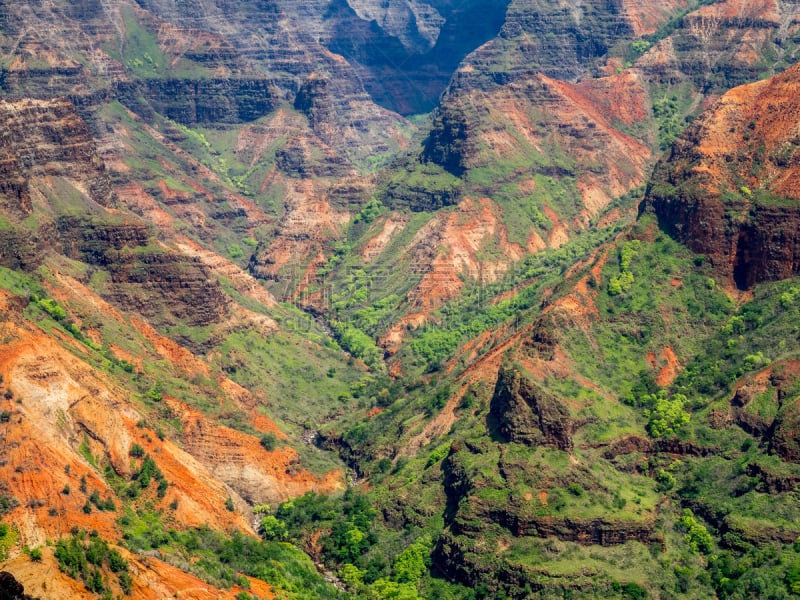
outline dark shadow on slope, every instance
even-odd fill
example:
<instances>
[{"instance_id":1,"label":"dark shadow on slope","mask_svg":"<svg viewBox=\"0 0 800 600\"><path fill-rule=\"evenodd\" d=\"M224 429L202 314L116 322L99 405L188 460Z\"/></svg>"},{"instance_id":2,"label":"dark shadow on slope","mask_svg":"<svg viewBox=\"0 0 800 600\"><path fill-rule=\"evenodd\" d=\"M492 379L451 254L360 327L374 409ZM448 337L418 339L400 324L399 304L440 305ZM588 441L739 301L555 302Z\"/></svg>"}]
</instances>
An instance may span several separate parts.
<instances>
[{"instance_id":1,"label":"dark shadow on slope","mask_svg":"<svg viewBox=\"0 0 800 600\"><path fill-rule=\"evenodd\" d=\"M368 22L359 18L345 0L333 0L325 19L338 21L336 30L327 46L329 50L345 57L359 73L365 88L377 104L405 115L428 112L434 108L456 68L468 54L497 35L504 22L509 0L433 0L428 3L435 7L446 20L441 29L435 45L423 55L407 48L395 37L388 34L374 21Z\"/></svg>"}]
</instances>

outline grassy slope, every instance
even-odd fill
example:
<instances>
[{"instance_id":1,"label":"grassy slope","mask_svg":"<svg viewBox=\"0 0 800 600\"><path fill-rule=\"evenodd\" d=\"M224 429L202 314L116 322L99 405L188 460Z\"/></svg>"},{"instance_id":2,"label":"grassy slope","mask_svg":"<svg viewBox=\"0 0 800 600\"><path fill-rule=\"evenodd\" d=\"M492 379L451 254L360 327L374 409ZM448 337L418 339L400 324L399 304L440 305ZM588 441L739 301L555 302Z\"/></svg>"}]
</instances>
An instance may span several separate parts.
<instances>
[{"instance_id":1,"label":"grassy slope","mask_svg":"<svg viewBox=\"0 0 800 600\"><path fill-rule=\"evenodd\" d=\"M742 597L755 593L790 594L796 552L793 546L779 543L772 531L792 531L797 518L793 492L766 493L746 470L752 462L789 477L798 469L770 454L767 445L734 425L714 429L708 417L714 409L726 410L734 382L774 361L790 359L797 321L796 282L790 281L758 287L752 300L739 306L711 279L703 260L658 231L648 217L611 245L594 292L598 315L589 327L568 327L558 332L560 344L572 361L574 377L546 379L539 382L575 406L572 413L588 422L576 432L573 454L495 441L486 420L491 386L472 386L460 405L453 428L415 456L386 461L384 448L399 432L402 440L414 435L455 389L453 376L434 376L431 384L380 398L373 390L372 402L388 405L385 411L345 432L343 439L360 450L361 469L372 472L373 494L387 520L378 532L387 549L399 543L395 530L402 524L435 533L455 518L442 487L441 461L452 443L469 443L484 450L455 453L469 474L472 490L462 499L456 519L485 518L479 507L486 501L497 510L529 497L540 514L578 519L600 517L619 522L653 517L664 544L648 547L637 542L609 548L511 535L507 529L483 522L483 533L504 549L501 555L475 548L485 569L520 564L539 583L558 589L563 575L579 574L587 595L636 597L640 586L653 594L681 594L687 597ZM685 394L691 421L677 431L677 440L711 449L715 456L625 454L606 458L605 447L628 434L648 438L648 412L655 409L648 395L659 391L655 381L665 362L658 358L654 369L647 354L659 356L667 346L679 357L678 378L665 392ZM711 534L712 544L696 552L681 518L685 507L695 511L697 522ZM620 274L622 249L632 244L637 249L628 266L634 280L623 293L609 294L609 281ZM777 407L765 397L753 410L766 417L775 416ZM365 555L373 561L386 554L374 549Z\"/></svg>"}]
</instances>

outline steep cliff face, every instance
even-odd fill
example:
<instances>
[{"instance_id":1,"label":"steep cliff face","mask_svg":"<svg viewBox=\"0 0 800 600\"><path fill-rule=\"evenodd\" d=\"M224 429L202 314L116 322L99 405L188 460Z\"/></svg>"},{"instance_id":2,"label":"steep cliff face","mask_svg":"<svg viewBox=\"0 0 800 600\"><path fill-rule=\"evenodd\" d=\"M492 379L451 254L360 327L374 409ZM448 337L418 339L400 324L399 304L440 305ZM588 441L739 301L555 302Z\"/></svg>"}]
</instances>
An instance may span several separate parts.
<instances>
[{"instance_id":1,"label":"steep cliff face","mask_svg":"<svg viewBox=\"0 0 800 600\"><path fill-rule=\"evenodd\" d=\"M798 12L796 4L779 0L748 2L740 0L728 0L703 7L685 16L673 34L655 44L636 64L655 82L665 83L689 80L702 93L721 93L732 87L747 83L784 69L797 60L797 48L795 40L798 29Z\"/></svg>"},{"instance_id":2,"label":"steep cliff face","mask_svg":"<svg viewBox=\"0 0 800 600\"><path fill-rule=\"evenodd\" d=\"M0 207L5 213L21 219L32 213L35 199L51 196L56 192L59 180L66 180L73 188L77 185L86 187L83 191L91 201L105 207L113 205L113 195L103 162L98 155L89 128L70 102L62 99L52 100L37 100L29 99L17 102L0 101L0 139L2 146L0 161L2 165L0 191ZM72 193L78 195L82 192L75 188Z\"/></svg>"},{"instance_id":3,"label":"steep cliff face","mask_svg":"<svg viewBox=\"0 0 800 600\"><path fill-rule=\"evenodd\" d=\"M740 289L748 289L756 283L790 277L800 272L800 256L797 252L800 192L797 187L797 116L800 111L796 93L800 71L795 67L766 81L737 88L726 94L686 132L656 169L648 194L646 206L654 211L663 227L694 250L708 256L719 276Z\"/></svg>"},{"instance_id":4,"label":"steep cliff face","mask_svg":"<svg viewBox=\"0 0 800 600\"><path fill-rule=\"evenodd\" d=\"M796 385L800 371L800 363L794 360L789 360L773 368L767 368L743 381L737 388L730 402L731 406L730 416L737 425L752 435L765 441L771 452L785 461L796 463L800 460L800 448L797 442L797 429L800 422ZM792 477L783 478L758 465L753 465L754 476L758 476L767 490L779 492L793 486Z\"/></svg>"},{"instance_id":5,"label":"steep cliff face","mask_svg":"<svg viewBox=\"0 0 800 600\"><path fill-rule=\"evenodd\" d=\"M346 2L361 19L368 22L373 21L387 34L398 39L404 47L413 52L423 53L434 46L439 36L442 25L446 22L446 18L436 10L435 6L423 3L398 1L380 4L366 0L350 0Z\"/></svg>"},{"instance_id":6,"label":"steep cliff face","mask_svg":"<svg viewBox=\"0 0 800 600\"><path fill-rule=\"evenodd\" d=\"M434 106L459 62L470 52L496 35L502 24L508 0L469 0L455 3L450 0L376 2L372 0L340 1L330 3L283 3L284 9L306 24L313 23L316 35L329 50L344 57L353 67L373 99L381 105L404 114L425 113Z\"/></svg>"},{"instance_id":7,"label":"steep cliff face","mask_svg":"<svg viewBox=\"0 0 800 600\"><path fill-rule=\"evenodd\" d=\"M766 364L766 349L750 355L736 344L764 319L732 320L734 307L697 263L646 219L633 235L614 241L656 154L695 111L733 83L779 71L796 56L797 2L697 2L501 0L345 1L142 0L43 2L0 4L0 255L0 376L0 506L19 527L12 563L40 595L44 581L21 550L67 534L74 525L136 547L141 513L166 526L146 552L170 554L174 532L202 526L254 534L250 506L345 488L344 468L312 445L318 428L378 493L382 524L363 537L391 543L347 559L390 579L401 530L439 532L433 558L446 576L493 594L675 595L678 578L705 568L672 526L685 506L697 507L718 527L721 549L743 528L713 511L756 490L780 496L782 517L740 539L794 542L798 409L795 381L728 397L713 386ZM792 69L767 83L734 91L695 124L660 167L648 199L666 229L708 254L717 271L741 287L798 273L795 79ZM203 586L197 597L233 597L149 556L131 559L137 597L167 597ZM464 55L420 148L389 165L390 156L407 150L417 126L375 103L406 113L430 108ZM667 399L695 414L681 436L660 438L655 415ZM707 458L737 486L723 501L698 499ZM702 346L727 352L709 368L691 366ZM84 589L60 574L51 597L73 597ZM142 485L143 452L155 461L163 479ZM673 382L697 393L687 402L663 396ZM788 287L778 315L792 311L797 292ZM723 373L719 365L741 350L742 362ZM306 547L316 556L326 553L317 534ZM181 568L196 568L188 555L172 557ZM44 548L45 567L56 570L52 550ZM662 567L682 552L680 570ZM100 509L99 498L113 500L115 511ZM737 337L712 338L729 326Z\"/></svg>"},{"instance_id":8,"label":"steep cliff face","mask_svg":"<svg viewBox=\"0 0 800 600\"><path fill-rule=\"evenodd\" d=\"M188 126L215 124L235 124L254 121L272 112L283 100L282 95L271 81L260 79L205 78L200 80L192 79L152 79L118 86L117 91L122 102L137 108L148 108L141 106L141 98L146 98L151 109L175 121Z\"/></svg>"},{"instance_id":9,"label":"steep cliff face","mask_svg":"<svg viewBox=\"0 0 800 600\"><path fill-rule=\"evenodd\" d=\"M114 221L75 215L62 215L56 218L55 228L60 238L63 252L68 257L98 266L108 266L114 263L120 252L126 247L130 249L146 247L151 240L152 229L143 222L130 221Z\"/></svg>"},{"instance_id":10,"label":"steep cliff face","mask_svg":"<svg viewBox=\"0 0 800 600\"><path fill-rule=\"evenodd\" d=\"M106 289L106 296L114 303L135 311L157 325L177 325L181 323L197 326L219 323L228 313L230 307L229 300L217 282L212 278L210 270L197 258L192 258L159 248L148 248L141 251L124 251L118 254L108 270L111 277Z\"/></svg>"},{"instance_id":11,"label":"steep cliff face","mask_svg":"<svg viewBox=\"0 0 800 600\"><path fill-rule=\"evenodd\" d=\"M107 297L158 322L173 322L184 319L196 324L218 323L227 312L227 301L218 285L200 262L153 244L151 227L131 215L122 216L113 212L116 199L109 176L88 126L71 103L65 100L28 100L0 103L0 134L3 140L4 168L0 175L3 213L8 219L3 238L8 249L1 260L5 266L31 268L41 263L43 251L56 251L66 256L107 270L111 276L106 291Z\"/></svg>"},{"instance_id":12,"label":"steep cliff face","mask_svg":"<svg viewBox=\"0 0 800 600\"><path fill-rule=\"evenodd\" d=\"M602 4L579 3L569 9L551 2L511 2L500 35L471 54L461 63L434 115L432 128L420 155L420 161L435 163L491 196L502 186L514 203L531 193L544 201L536 208L548 217L550 227L531 227L528 233L531 245L541 245L541 239L557 229L562 242L565 238L562 223L568 232L583 228L613 200L643 183L652 145L647 132L651 120L648 83L636 73L594 72L595 63L615 45L634 37L643 26L641 15L634 20L632 8L613 3ZM682 6L675 4L656 12L664 19Z\"/></svg>"},{"instance_id":13,"label":"steep cliff face","mask_svg":"<svg viewBox=\"0 0 800 600\"><path fill-rule=\"evenodd\" d=\"M451 87L482 87L505 84L521 76L526 77L539 72L558 79L571 80L584 72L592 60L604 55L617 40L633 37L634 31L620 2L597 3L581 1L567 4L545 0L514 0L510 4L499 36L469 56L460 67Z\"/></svg>"},{"instance_id":14,"label":"steep cliff face","mask_svg":"<svg viewBox=\"0 0 800 600\"><path fill-rule=\"evenodd\" d=\"M58 244L58 232L52 220L61 212L78 213L84 209L97 214L114 205L116 201L109 177L86 122L80 118L73 104L63 99L49 100L29 99L15 102L0 100L0 137L2 141L0 176L0 208L2 215L0 234L3 250L0 254L0 265L31 270L41 263L43 250Z\"/></svg>"},{"instance_id":15,"label":"steep cliff face","mask_svg":"<svg viewBox=\"0 0 800 600\"><path fill-rule=\"evenodd\" d=\"M297 12L276 2L199 2L190 7L155 1L144 3L124 2L113 5L95 5L85 11L75 5L65 12L55 3L45 2L36 8L10 4L3 7L4 38L0 46L9 60L0 84L7 96L47 98L66 95L89 115L101 104L115 97L149 120L154 111L188 126L211 124L242 124L266 116L282 103L291 103L303 81L314 73L324 73L330 82L335 110L329 117L351 142L343 153L358 162L375 153L384 153L402 138L402 119L374 104L347 61L330 53L314 36L313 19L304 20Z\"/></svg>"}]
</instances>

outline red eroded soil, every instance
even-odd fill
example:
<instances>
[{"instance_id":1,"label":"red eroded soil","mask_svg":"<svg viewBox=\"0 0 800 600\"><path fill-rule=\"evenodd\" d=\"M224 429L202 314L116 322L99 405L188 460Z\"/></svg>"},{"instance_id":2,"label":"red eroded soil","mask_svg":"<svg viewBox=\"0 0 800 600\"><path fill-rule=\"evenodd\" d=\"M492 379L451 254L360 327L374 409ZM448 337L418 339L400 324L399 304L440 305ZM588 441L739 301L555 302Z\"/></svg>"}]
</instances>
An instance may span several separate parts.
<instances>
[{"instance_id":1,"label":"red eroded soil","mask_svg":"<svg viewBox=\"0 0 800 600\"><path fill-rule=\"evenodd\" d=\"M672 384L677 376L680 366L680 361L673 349L669 346L665 346L662 350L660 356L659 364L663 364L658 373L656 379L657 386L666 387Z\"/></svg>"},{"instance_id":2,"label":"red eroded soil","mask_svg":"<svg viewBox=\"0 0 800 600\"><path fill-rule=\"evenodd\" d=\"M157 201L138 183L131 183L115 187L117 195L122 204L134 212L141 215L161 229L166 231L174 226L174 216L161 207ZM185 209L181 217L198 229L207 229L206 217L198 207Z\"/></svg>"},{"instance_id":3,"label":"red eroded soil","mask_svg":"<svg viewBox=\"0 0 800 600\"><path fill-rule=\"evenodd\" d=\"M636 72L631 70L627 70L620 73L601 78L588 80L563 89L573 101L579 104L587 113L597 118L601 115L603 120L618 121L626 125L631 125L649 118L649 97L644 83Z\"/></svg>"},{"instance_id":4,"label":"red eroded soil","mask_svg":"<svg viewBox=\"0 0 800 600\"><path fill-rule=\"evenodd\" d=\"M169 399L169 405L175 415L181 420L184 448L208 469L211 474L231 487L252 504L278 503L311 490L322 492L332 492L344 487L344 474L339 471L332 471L322 477L316 477L299 467L297 451L288 446L279 446L273 451L264 450L257 438L229 428L211 423L202 414L175 400Z\"/></svg>"},{"instance_id":5,"label":"red eroded soil","mask_svg":"<svg viewBox=\"0 0 800 600\"><path fill-rule=\"evenodd\" d=\"M408 221L408 217L404 215L393 214L384 221L379 232L365 244L360 253L362 260L366 263L370 263L381 254L394 236L401 231Z\"/></svg>"},{"instance_id":6,"label":"red eroded soil","mask_svg":"<svg viewBox=\"0 0 800 600\"><path fill-rule=\"evenodd\" d=\"M688 0L622 0L622 11L626 19L634 30L637 37L653 33L671 16L688 6Z\"/></svg>"},{"instance_id":7,"label":"red eroded soil","mask_svg":"<svg viewBox=\"0 0 800 600\"><path fill-rule=\"evenodd\" d=\"M563 124L564 134L555 133L563 138L559 145L570 149L579 164L601 164L605 167L600 174L593 168L580 175L578 183L589 215L597 215L612 199L643 183L651 153L646 144L614 128L613 120L632 124L648 115L647 94L638 76L632 73L622 73L580 84L572 84L539 75L540 81L550 95L548 104L557 123Z\"/></svg>"},{"instance_id":8,"label":"red eroded soil","mask_svg":"<svg viewBox=\"0 0 800 600\"><path fill-rule=\"evenodd\" d=\"M776 24L780 23L781 13L781 8L778 0L729 0L702 7L692 13L691 18L718 18L728 20L736 20L742 22L753 21L757 20L771 22Z\"/></svg>"},{"instance_id":9,"label":"red eroded soil","mask_svg":"<svg viewBox=\"0 0 800 600\"><path fill-rule=\"evenodd\" d=\"M287 268L292 270L292 276L307 274L308 264L312 257L325 257L325 250L331 241L340 238L344 226L350 219L349 213L343 210L335 209L326 199L328 184L318 180L289 178L273 170L264 183L285 190L283 202L286 211L279 223L277 236L265 251L259 253L258 266L255 270L259 277L275 277Z\"/></svg>"},{"instance_id":10,"label":"red eroded soil","mask_svg":"<svg viewBox=\"0 0 800 600\"><path fill-rule=\"evenodd\" d=\"M705 113L699 124L698 141L690 172L716 194L720 188L739 189L737 178L742 177L752 189L762 186L786 198L800 199L800 166L794 161L786 161L781 153L791 151L798 112L797 79L798 67L794 67L770 79L734 88L723 96L710 112ZM759 151L758 148L766 148L768 152ZM741 123L748 123L748 127L742 127Z\"/></svg>"},{"instance_id":11,"label":"red eroded soil","mask_svg":"<svg viewBox=\"0 0 800 600\"><path fill-rule=\"evenodd\" d=\"M427 320L426 314L422 313L409 313L403 317L389 329L379 341L379 344L390 354L395 354L400 348L407 329L415 329L425 324Z\"/></svg>"},{"instance_id":12,"label":"red eroded soil","mask_svg":"<svg viewBox=\"0 0 800 600\"><path fill-rule=\"evenodd\" d=\"M9 412L9 422L0 423L0 478L7 486L6 493L25 501L8 515L19 531L19 545L38 546L69 533L72 527L95 530L112 543L119 538L118 511L82 510L90 494L96 490L102 499L112 498L119 509L122 504L100 474L107 464L120 476L128 479L140 460L129 457L129 450L135 442L153 459L169 484L164 498L157 498L155 483L142 491L137 503L151 502L171 528L206 525L226 532L232 528L253 533L243 497L254 503L277 502L312 489L327 492L343 488L344 474L336 470L318 477L300 468L295 450L281 445L272 452L265 451L258 438L212 423L208 418L165 395L162 407L180 420L179 440L161 439L131 400L133 396L81 358L85 349L72 338L60 338L47 334L25 319L22 311L27 301L0 290L0 327L5 337L0 359L1 390L0 409ZM132 558L135 598L170 598L178 590L182 598L233 598L234 592L223 592L152 558L144 562ZM175 370L210 375L208 367L191 353L163 337L142 321L135 325L166 360L174 361ZM58 577L39 578L33 575L24 581L52 585L43 598L82 598L71 582ZM246 405L250 393L224 378L219 385L233 401ZM254 423L259 430L278 432L274 422L252 411ZM271 595L267 585L256 584L261 598ZM102 301L87 295L83 300L100 309ZM231 513L225 505L231 497L237 510ZM80 287L63 287L80 293ZM28 558L13 564L30 564Z\"/></svg>"},{"instance_id":13,"label":"red eroded soil","mask_svg":"<svg viewBox=\"0 0 800 600\"><path fill-rule=\"evenodd\" d=\"M416 267L423 272L421 280L407 295L409 313L389 329L379 342L390 353L397 352L407 329L419 327L427 321L431 312L458 296L464 286L465 278L487 282L494 282L526 254L521 246L510 242L500 216L500 208L488 198L478 200L467 198L460 203L456 211L439 215L420 230L412 241L408 252L414 256ZM492 248L491 259L481 255L487 248Z\"/></svg>"}]
</instances>

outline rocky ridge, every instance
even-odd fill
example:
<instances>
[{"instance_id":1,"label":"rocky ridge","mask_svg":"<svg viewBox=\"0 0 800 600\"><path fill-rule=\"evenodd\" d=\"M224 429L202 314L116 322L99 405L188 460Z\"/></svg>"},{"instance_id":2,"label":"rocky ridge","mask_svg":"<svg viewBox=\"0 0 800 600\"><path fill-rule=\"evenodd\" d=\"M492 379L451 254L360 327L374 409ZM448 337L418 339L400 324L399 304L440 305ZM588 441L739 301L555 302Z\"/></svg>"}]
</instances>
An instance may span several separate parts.
<instances>
[{"instance_id":1,"label":"rocky ridge","mask_svg":"<svg viewBox=\"0 0 800 600\"><path fill-rule=\"evenodd\" d=\"M573 13L534 3L512 2L500 36L473 53L459 66L435 115L432 131L420 156L469 181L471 170L491 169L499 180L520 184L532 174L551 178L581 200L570 204L549 204L573 231L582 229L616 198L644 184L652 150L691 112L696 111L704 96L723 92L732 84L755 80L760 74L785 68L792 60L798 15L794 3L767 3L723 2L691 12L673 22L669 35L651 33L656 42L641 41L643 50L632 50L631 39L693 8L687 2L661 6L660 21L649 20L655 15L644 5L595 7L578 3ZM524 172L503 172L501 166L515 159L532 166ZM666 109L672 85L690 86ZM622 71L623 60L634 59L630 69ZM543 43L545 30L553 43ZM569 149L562 159L558 149Z\"/></svg>"},{"instance_id":2,"label":"rocky ridge","mask_svg":"<svg viewBox=\"0 0 800 600\"><path fill-rule=\"evenodd\" d=\"M799 71L795 67L767 81L736 88L724 96L691 126L656 169L648 194L646 209L654 211L663 227L695 251L707 256L720 277L739 289L749 289L756 283L786 278L800 273L800 260L793 250L797 245L797 202L800 198L796 185L796 81Z\"/></svg>"}]
</instances>

